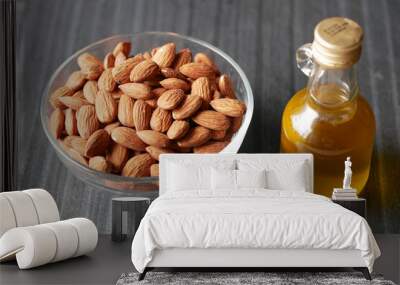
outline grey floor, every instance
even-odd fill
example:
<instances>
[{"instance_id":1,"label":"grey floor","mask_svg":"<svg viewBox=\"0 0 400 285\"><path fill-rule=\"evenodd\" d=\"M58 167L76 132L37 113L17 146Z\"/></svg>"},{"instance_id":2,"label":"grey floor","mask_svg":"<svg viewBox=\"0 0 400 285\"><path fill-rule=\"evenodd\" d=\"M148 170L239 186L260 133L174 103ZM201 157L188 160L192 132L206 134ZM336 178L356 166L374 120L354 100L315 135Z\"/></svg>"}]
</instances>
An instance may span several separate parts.
<instances>
[{"instance_id":1,"label":"grey floor","mask_svg":"<svg viewBox=\"0 0 400 285\"><path fill-rule=\"evenodd\" d=\"M81 257L29 270L18 270L15 262L11 262L0 265L0 285L33 284L115 284L121 274L125 272L130 272L135 271L130 260L130 252L131 238L125 241L120 243L111 242L110 236L100 236L99 244L96 250L88 256ZM377 260L375 266L375 273L383 274L386 279L394 281L396 283L400 283L400 235L376 235L377 241L382 251L382 257Z\"/></svg>"}]
</instances>

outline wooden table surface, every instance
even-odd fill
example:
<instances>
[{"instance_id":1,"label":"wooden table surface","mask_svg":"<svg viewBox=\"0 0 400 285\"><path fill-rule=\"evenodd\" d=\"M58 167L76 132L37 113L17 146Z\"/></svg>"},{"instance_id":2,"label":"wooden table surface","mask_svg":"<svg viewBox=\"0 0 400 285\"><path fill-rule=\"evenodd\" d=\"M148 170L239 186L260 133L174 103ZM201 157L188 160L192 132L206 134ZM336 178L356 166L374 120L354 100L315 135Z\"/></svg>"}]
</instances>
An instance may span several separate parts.
<instances>
[{"instance_id":1,"label":"wooden table surface","mask_svg":"<svg viewBox=\"0 0 400 285\"><path fill-rule=\"evenodd\" d=\"M157 1L153 0L128 1L86 0L17 0L17 68L18 160L18 188L41 187L48 189L55 196L63 218L85 216L94 220L102 233L110 232L111 198L119 195L89 187L72 176L62 165L51 148L42 130L39 113L40 98L51 75L60 64L75 51L93 42L111 35L154 30L175 32L199 38L219 47L233 57L245 71L253 89L255 100L255 108L252 123L240 152L279 152L280 121L282 110L295 91L305 86L307 79L296 67L295 58L296 48L313 40L313 28L322 18L339 15L350 17L362 25L365 32L362 58L359 67L359 77L362 93L373 107L377 121L377 135L371 175L364 197L368 199L368 219L375 232L400 232L400 80L397 76L400 72L400 1L363 1L327 0L323 1L255 0L194 1L180 0Z\"/></svg>"}]
</instances>

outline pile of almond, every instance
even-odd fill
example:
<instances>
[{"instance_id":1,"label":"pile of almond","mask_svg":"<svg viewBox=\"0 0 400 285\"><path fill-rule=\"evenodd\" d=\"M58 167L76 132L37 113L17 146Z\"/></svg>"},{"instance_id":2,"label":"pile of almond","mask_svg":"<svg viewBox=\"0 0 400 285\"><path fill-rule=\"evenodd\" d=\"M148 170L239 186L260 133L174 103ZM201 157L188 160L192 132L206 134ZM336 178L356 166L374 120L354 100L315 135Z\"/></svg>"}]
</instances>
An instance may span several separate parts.
<instances>
[{"instance_id":1,"label":"pile of almond","mask_svg":"<svg viewBox=\"0 0 400 285\"><path fill-rule=\"evenodd\" d=\"M50 131L70 156L80 163L98 171L108 172L133 177L158 176L158 161L160 154L177 152L214 153L221 151L230 141L233 134L240 128L246 108L242 102L236 99L234 88L228 75L221 74L213 60L204 53L197 53L193 58L190 49L182 49L177 53L175 43L169 43L146 52L130 56L131 42L120 42L102 61L92 54L82 53L77 60L80 69L72 73L63 86L55 90L50 96L49 100L54 109L50 118Z\"/></svg>"}]
</instances>

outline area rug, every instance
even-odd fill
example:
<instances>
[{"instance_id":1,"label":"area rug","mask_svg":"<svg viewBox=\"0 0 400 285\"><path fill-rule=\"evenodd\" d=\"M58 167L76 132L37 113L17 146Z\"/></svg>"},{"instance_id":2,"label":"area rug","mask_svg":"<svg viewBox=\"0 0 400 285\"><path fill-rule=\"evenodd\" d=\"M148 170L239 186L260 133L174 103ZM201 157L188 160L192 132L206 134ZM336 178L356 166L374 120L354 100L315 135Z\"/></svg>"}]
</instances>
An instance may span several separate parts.
<instances>
[{"instance_id":1,"label":"area rug","mask_svg":"<svg viewBox=\"0 0 400 285\"><path fill-rule=\"evenodd\" d=\"M350 284L353 285L363 284L396 285L392 281L384 280L382 276L378 275L372 275L373 281L366 280L361 273L357 272L148 272L144 280L138 281L138 273L132 273L122 274L115 285L131 285L138 284L142 285L149 284L156 284L160 285L167 284L175 285L194 284L233 285L237 284L244 285L248 284L287 285L307 284L342 285Z\"/></svg>"}]
</instances>

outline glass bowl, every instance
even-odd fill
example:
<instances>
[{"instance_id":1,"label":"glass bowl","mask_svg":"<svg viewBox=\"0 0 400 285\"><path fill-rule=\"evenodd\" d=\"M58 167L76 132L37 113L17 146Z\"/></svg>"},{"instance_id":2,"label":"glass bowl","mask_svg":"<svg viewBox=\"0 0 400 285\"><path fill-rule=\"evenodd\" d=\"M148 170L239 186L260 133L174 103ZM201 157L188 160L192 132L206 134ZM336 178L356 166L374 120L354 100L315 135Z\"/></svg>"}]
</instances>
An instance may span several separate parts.
<instances>
[{"instance_id":1,"label":"glass bowl","mask_svg":"<svg viewBox=\"0 0 400 285\"><path fill-rule=\"evenodd\" d=\"M49 101L49 97L52 92L60 86L64 85L69 75L74 71L79 70L77 63L77 57L84 52L88 52L97 56L101 59L109 52L113 49L116 44L121 41L128 41L132 42L132 50L134 54L150 50L167 42L174 42L178 50L182 48L187 48L191 49L192 53L203 52L210 56L215 61L222 73L228 74L231 78L236 92L236 96L246 104L247 108L242 124L238 132L233 136L231 142L220 153L236 153L239 149L242 143L250 123L253 112L253 94L248 80L243 71L233 59L221 50L203 41L190 37L180 35L175 33L163 32L144 32L130 35L117 35L96 42L78 51L61 64L59 68L53 74L48 84L42 97L41 106L41 121L45 133L56 153L64 165L79 179L97 188L122 191L130 190L143 191L149 191L158 190L158 177L145 177L141 178L125 177L109 173L98 172L87 167L72 159L59 144L57 140L52 136L49 130L49 119L52 109Z\"/></svg>"}]
</instances>

